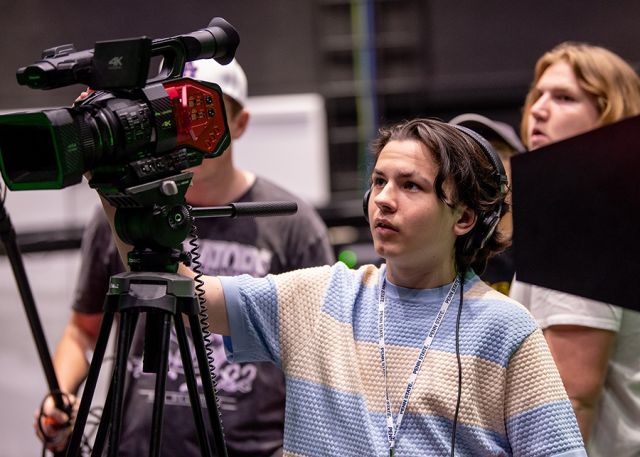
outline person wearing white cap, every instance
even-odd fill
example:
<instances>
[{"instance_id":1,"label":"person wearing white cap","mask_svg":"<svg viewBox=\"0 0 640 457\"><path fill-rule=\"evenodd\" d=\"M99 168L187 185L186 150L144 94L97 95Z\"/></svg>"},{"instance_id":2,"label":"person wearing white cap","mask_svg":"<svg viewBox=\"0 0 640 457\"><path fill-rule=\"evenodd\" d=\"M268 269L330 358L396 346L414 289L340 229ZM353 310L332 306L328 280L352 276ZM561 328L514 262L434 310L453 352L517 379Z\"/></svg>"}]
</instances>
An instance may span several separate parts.
<instances>
[{"instance_id":1,"label":"person wearing white cap","mask_svg":"<svg viewBox=\"0 0 640 457\"><path fill-rule=\"evenodd\" d=\"M494 120L476 113L466 113L457 116L450 120L449 123L466 127L483 136L494 148L499 155L511 184L511 174L510 159L513 155L525 152L525 148L513 127L506 123ZM486 270L479 276L495 289L508 296L515 270L514 255L510 247L488 260ZM513 229L512 214L511 210L502 216L497 229L506 239L511 239ZM510 192L507 196L507 202L511 204L511 195Z\"/></svg>"},{"instance_id":2,"label":"person wearing white cap","mask_svg":"<svg viewBox=\"0 0 640 457\"><path fill-rule=\"evenodd\" d=\"M233 160L233 142L243 134L251 117L247 109L247 79L237 60L223 66L209 59L186 63L184 76L219 84L222 90L232 142L225 152L217 158L204 160L202 164L190 170L194 173L191 185L186 194L186 202L193 206L214 206L237 202L260 201L297 201L297 215L284 217L235 219L225 218L203 218L196 221L203 274L236 275L245 273L256 276L333 263L334 253L327 236L325 225L312 207L266 179L236 167ZM280 369L270 363L232 363L226 360L221 337L213 335L213 346L219 402L229 457L274 457L282 455L284 418L284 379ZM83 240L82 263L71 319L57 348L54 363L61 388L74 404L76 391L87 375L88 363L86 356L95 345L102 314L102 307L110 275L123 271L104 212L100 210L89 224ZM149 453L153 396L155 377L141 371L143 333L140 324L136 330L130 358L119 456L143 456ZM172 337L161 455L186 457L201 456L177 343ZM49 427L48 434L53 440L46 444L52 451L64 447L70 430L69 426L56 429ZM55 409L49 397L42 411L57 424L66 424L67 415ZM42 417L38 411L37 422Z\"/></svg>"}]
</instances>

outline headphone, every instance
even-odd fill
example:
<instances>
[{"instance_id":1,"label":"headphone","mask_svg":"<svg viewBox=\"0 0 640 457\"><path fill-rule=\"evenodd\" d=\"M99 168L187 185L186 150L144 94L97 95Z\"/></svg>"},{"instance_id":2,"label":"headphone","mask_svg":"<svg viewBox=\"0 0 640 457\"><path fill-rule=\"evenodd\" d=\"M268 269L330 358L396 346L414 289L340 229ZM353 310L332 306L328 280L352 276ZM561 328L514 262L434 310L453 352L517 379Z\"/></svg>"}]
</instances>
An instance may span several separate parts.
<instances>
[{"instance_id":1,"label":"headphone","mask_svg":"<svg viewBox=\"0 0 640 457\"><path fill-rule=\"evenodd\" d=\"M482 249L494 232L500 220L502 205L500 204L490 213L484 214L480 214L473 230L469 234L462 248L463 253L471 250L476 251ZM469 128L454 124L448 124L472 139L481 149L493 167L494 170L493 175L502 196L507 192L508 178L503 164L495 150L485 138ZM371 191L370 187L365 193L363 199L363 210L365 218L368 223L368 207Z\"/></svg>"}]
</instances>

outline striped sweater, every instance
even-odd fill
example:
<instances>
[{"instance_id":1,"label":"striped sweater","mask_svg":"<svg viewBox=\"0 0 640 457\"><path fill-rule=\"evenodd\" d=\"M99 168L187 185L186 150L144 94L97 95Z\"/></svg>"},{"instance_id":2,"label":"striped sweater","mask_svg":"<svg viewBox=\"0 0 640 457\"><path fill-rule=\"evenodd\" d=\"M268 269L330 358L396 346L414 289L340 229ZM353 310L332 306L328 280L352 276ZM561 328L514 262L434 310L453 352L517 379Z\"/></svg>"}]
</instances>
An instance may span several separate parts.
<instances>
[{"instance_id":1,"label":"striped sweater","mask_svg":"<svg viewBox=\"0 0 640 457\"><path fill-rule=\"evenodd\" d=\"M356 457L389 455L385 411L385 386L378 343L378 300L384 271L370 265L351 271L338 262L333 266L307 269L258 279L247 276L222 278L231 332L226 341L229 356L237 361L270 360L282 367L286 377L285 456L331 456ZM462 395L456 435L456 456L586 456L574 414L558 373L540 330L524 307L490 288L475 275L466 277L460 328L460 351L462 363ZM449 456L457 392L458 371L455 350L455 327L459 289L427 355L417 379L396 442L396 456ZM401 288L387 282L384 332L389 395L395 420L412 368L450 286L424 290Z\"/></svg>"}]
</instances>

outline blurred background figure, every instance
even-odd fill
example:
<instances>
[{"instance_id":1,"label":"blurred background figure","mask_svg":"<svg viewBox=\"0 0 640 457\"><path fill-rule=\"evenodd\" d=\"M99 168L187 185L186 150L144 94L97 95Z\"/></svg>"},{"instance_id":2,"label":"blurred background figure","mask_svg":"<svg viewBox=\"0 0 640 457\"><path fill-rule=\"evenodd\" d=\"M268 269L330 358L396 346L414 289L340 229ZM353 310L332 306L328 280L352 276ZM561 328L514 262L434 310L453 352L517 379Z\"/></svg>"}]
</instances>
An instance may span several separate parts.
<instances>
[{"instance_id":1,"label":"blurred background figure","mask_svg":"<svg viewBox=\"0 0 640 457\"><path fill-rule=\"evenodd\" d=\"M511 289L511 296L528 307L542 328L574 408L582 434L591 456L607 456L628 457L640 455L640 351L640 315L626 309L565 293L515 281ZM587 44L566 42L555 47L540 57L535 66L534 77L524 105L521 133L528 148L533 150L587 131L640 113L640 79L632 67L619 56L604 48ZM586 261L589 254L585 251L585 258L575 258L576 262Z\"/></svg>"},{"instance_id":2,"label":"blurred background figure","mask_svg":"<svg viewBox=\"0 0 640 457\"><path fill-rule=\"evenodd\" d=\"M525 149L513 127L506 123L493 120L476 113L466 113L457 116L450 120L449 123L464 126L476 132L489 141L499 155L511 184L511 172L510 159L513 155L523 153ZM513 251L511 246L504 251L490 258L484 271L480 276L483 280L502 293L508 296L515 269ZM501 219L497 231L506 239L511 239L513 230L512 219L512 212L508 211ZM511 195L510 190L506 200L511 205Z\"/></svg>"}]
</instances>

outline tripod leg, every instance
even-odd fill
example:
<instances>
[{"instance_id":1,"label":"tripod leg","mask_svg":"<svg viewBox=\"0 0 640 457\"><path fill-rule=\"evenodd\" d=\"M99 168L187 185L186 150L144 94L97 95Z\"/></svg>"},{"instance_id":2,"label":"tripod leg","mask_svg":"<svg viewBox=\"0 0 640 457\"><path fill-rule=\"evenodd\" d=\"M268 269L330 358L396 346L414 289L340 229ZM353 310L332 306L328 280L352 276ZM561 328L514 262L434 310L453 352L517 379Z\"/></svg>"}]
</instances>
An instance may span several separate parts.
<instances>
[{"instance_id":1,"label":"tripod leg","mask_svg":"<svg viewBox=\"0 0 640 457\"><path fill-rule=\"evenodd\" d=\"M158 368L156 375L154 402L152 417L152 423L149 453L149 457L159 457L161 448L162 433L166 386L166 381L168 370L168 360L171 323L171 315L163 312L161 323L160 353ZM151 320L148 314L147 325L149 325Z\"/></svg>"},{"instance_id":2,"label":"tripod leg","mask_svg":"<svg viewBox=\"0 0 640 457\"><path fill-rule=\"evenodd\" d=\"M201 325L197 315L190 315L189 320L193 338L194 346L198 362L205 400L208 410L209 419L213 432L216 455L220 457L228 457L219 411L215 395L215 390L206 352Z\"/></svg>"},{"instance_id":3,"label":"tripod leg","mask_svg":"<svg viewBox=\"0 0 640 457\"><path fill-rule=\"evenodd\" d=\"M133 333L137 320L137 311L128 310L125 312L121 312L121 318L117 344L117 354L114 372L112 382L114 398L110 407L111 420L108 453L108 457L117 457L119 445L122 417L125 378L127 371L127 362L130 343L129 335ZM133 317L129 314L133 312L136 313Z\"/></svg>"},{"instance_id":4,"label":"tripod leg","mask_svg":"<svg viewBox=\"0 0 640 457\"><path fill-rule=\"evenodd\" d=\"M104 446L107 436L111 419L112 408L114 396L114 387L113 376L115 376L115 368L112 372L112 378L105 401L102 415L100 419L100 423L97 431L91 455L93 457L102 457ZM130 348L132 342L134 330L136 326L138 318L138 314L137 313L132 316L132 321L127 332L122 337L126 338L127 343L125 347ZM120 355L116 354L116 361ZM125 328L121 324L121 328Z\"/></svg>"},{"instance_id":5,"label":"tripod leg","mask_svg":"<svg viewBox=\"0 0 640 457\"><path fill-rule=\"evenodd\" d=\"M98 457L102 456L104 446L109 428L111 405L113 401L113 384L111 384L108 391L99 425L92 450L91 457Z\"/></svg>"},{"instance_id":6,"label":"tripod leg","mask_svg":"<svg viewBox=\"0 0 640 457\"><path fill-rule=\"evenodd\" d=\"M198 394L196 379L184 323L181 315L175 315L175 326L186 380L193 414L199 441L202 456L212 457L211 448L205 426L203 413L201 405L199 393ZM208 375L208 369L205 374L201 369L200 374Z\"/></svg>"},{"instance_id":7,"label":"tripod leg","mask_svg":"<svg viewBox=\"0 0 640 457\"><path fill-rule=\"evenodd\" d=\"M83 434L100 371L109 337L113 322L114 316L113 312L105 312L103 318L98 338L90 366L82 397L71 437L68 446L67 457L78 457L80 452L80 447Z\"/></svg>"}]
</instances>

